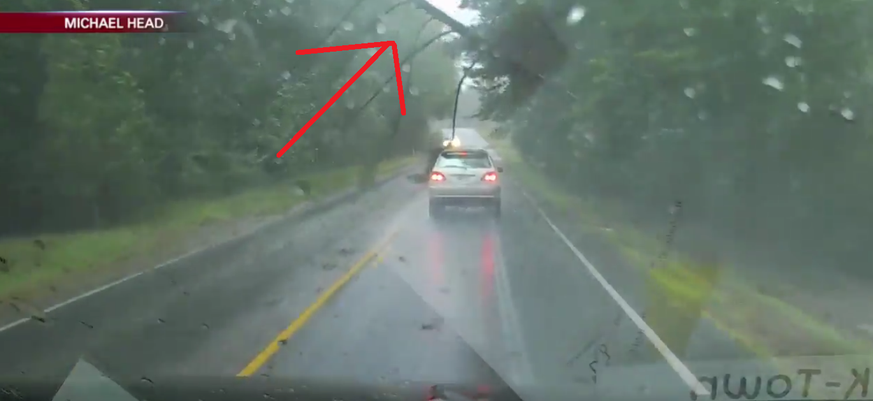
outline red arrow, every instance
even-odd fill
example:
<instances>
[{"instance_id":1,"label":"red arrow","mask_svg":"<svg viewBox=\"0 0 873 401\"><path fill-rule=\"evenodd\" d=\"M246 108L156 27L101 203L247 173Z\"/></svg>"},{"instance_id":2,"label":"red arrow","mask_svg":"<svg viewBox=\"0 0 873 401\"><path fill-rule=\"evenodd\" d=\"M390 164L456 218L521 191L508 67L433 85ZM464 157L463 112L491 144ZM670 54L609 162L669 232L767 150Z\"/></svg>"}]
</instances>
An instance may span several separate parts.
<instances>
[{"instance_id":1,"label":"red arrow","mask_svg":"<svg viewBox=\"0 0 873 401\"><path fill-rule=\"evenodd\" d=\"M365 49L378 47L379 49L334 95L329 100L292 138L278 153L276 157L281 158L290 148L344 93L363 73L372 66L377 59L391 46L392 49L401 115L405 115L406 112L397 45L395 41L378 42L327 47L297 50L296 54L301 55L325 53L341 51Z\"/></svg>"}]
</instances>

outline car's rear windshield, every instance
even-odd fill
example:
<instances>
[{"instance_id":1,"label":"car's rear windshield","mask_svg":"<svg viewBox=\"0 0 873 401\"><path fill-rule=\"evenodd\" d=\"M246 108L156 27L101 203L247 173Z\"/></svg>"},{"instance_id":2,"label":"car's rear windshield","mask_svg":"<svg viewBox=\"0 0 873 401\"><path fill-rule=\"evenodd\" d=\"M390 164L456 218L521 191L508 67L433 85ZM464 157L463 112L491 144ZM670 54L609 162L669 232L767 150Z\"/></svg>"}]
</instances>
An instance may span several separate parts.
<instances>
[{"instance_id":1,"label":"car's rear windshield","mask_svg":"<svg viewBox=\"0 0 873 401\"><path fill-rule=\"evenodd\" d=\"M485 151L450 151L448 152L443 152L437 162L437 166L442 167L482 168L487 168L492 166L490 159Z\"/></svg>"}]
</instances>

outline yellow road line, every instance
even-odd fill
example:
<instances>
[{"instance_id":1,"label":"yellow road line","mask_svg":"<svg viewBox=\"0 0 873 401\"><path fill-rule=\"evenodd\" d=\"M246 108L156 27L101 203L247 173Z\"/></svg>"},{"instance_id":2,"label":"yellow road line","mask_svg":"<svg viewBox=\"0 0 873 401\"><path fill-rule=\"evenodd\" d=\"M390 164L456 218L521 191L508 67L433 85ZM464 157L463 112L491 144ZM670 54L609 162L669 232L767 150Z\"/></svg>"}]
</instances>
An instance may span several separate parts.
<instances>
[{"instance_id":1,"label":"yellow road line","mask_svg":"<svg viewBox=\"0 0 873 401\"><path fill-rule=\"evenodd\" d=\"M305 309L303 313L286 328L256 356L253 360L249 362L245 368L237 374L237 377L245 377L250 376L257 372L268 360L278 352L280 348L280 344L287 342L298 330L302 328L315 313L341 288L347 283L369 263L376 258L381 250L387 247L396 235L396 231L388 236L385 240L366 254L359 260L341 277L325 291L322 292L315 302Z\"/></svg>"}]
</instances>

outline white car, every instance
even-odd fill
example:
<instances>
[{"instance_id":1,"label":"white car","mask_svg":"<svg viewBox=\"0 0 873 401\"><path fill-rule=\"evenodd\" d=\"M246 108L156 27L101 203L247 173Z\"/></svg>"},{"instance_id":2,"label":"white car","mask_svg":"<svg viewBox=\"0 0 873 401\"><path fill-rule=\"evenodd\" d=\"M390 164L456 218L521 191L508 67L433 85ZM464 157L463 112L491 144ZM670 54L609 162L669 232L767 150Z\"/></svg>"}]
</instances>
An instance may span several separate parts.
<instances>
[{"instance_id":1,"label":"white car","mask_svg":"<svg viewBox=\"0 0 873 401\"><path fill-rule=\"evenodd\" d=\"M483 206L489 209L495 217L499 217L501 212L501 181L499 173L504 169L496 166L488 152L483 149L453 149L443 151L437 159L433 167L428 184L429 196L429 213L432 218L439 218L447 206Z\"/></svg>"}]
</instances>

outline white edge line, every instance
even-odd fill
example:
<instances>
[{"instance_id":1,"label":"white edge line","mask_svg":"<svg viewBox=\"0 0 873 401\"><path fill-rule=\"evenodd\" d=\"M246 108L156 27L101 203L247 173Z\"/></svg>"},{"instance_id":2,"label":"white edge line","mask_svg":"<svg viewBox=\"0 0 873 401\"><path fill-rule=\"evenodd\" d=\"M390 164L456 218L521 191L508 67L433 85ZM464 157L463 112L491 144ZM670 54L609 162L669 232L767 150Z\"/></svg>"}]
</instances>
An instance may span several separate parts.
<instances>
[{"instance_id":1,"label":"white edge line","mask_svg":"<svg viewBox=\"0 0 873 401\"><path fill-rule=\"evenodd\" d=\"M48 313L93 295L140 276L148 272L156 270L170 265L189 257L215 247L220 246L241 237L237 237L226 241L199 248L174 258L161 263L148 269L134 273L117 280L78 295L44 309L43 313ZM32 320L31 318L22 318L0 327L0 333L10 329Z\"/></svg>"},{"instance_id":2,"label":"white edge line","mask_svg":"<svg viewBox=\"0 0 873 401\"><path fill-rule=\"evenodd\" d=\"M163 262L151 268L140 271L86 292L51 306L43 310L44 313L48 313L93 295L101 292L152 271L171 265L191 256L226 244L232 241L247 237L261 230L271 223L265 223L251 231L242 235L231 238L230 239L195 249L189 252ZM32 318L22 318L0 327L0 333L18 326L32 320ZM398 178L400 174L396 176L388 178L386 178L385 182ZM346 193L336 195L339 197L346 195Z\"/></svg>"},{"instance_id":3,"label":"white edge line","mask_svg":"<svg viewBox=\"0 0 873 401\"><path fill-rule=\"evenodd\" d=\"M537 205L535 201L525 190L521 192L557 235L583 264L591 275L593 276L625 313L661 354L672 368L687 385L699 396L709 396L709 392L691 371L668 347L653 330L601 274L593 265L549 218L543 210Z\"/></svg>"}]
</instances>

